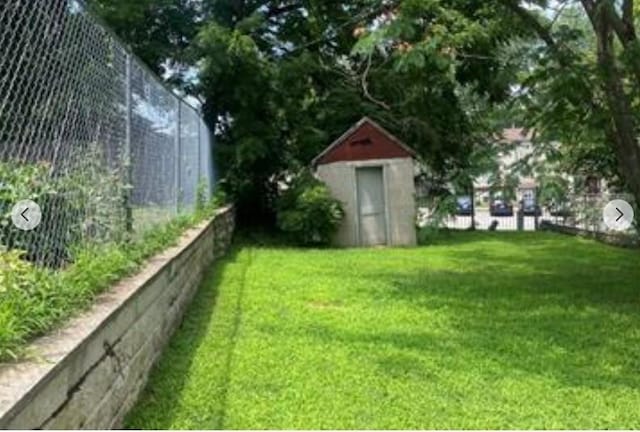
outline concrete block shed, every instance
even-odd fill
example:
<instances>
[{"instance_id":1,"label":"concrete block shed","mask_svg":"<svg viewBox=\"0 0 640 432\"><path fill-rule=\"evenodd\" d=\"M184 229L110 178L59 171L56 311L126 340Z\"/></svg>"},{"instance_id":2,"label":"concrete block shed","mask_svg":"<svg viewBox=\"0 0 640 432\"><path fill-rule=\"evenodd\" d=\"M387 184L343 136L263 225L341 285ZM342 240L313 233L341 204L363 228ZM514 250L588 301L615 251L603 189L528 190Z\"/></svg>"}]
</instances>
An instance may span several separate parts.
<instances>
[{"instance_id":1,"label":"concrete block shed","mask_svg":"<svg viewBox=\"0 0 640 432\"><path fill-rule=\"evenodd\" d=\"M371 119L365 117L340 137L315 158L312 163L315 175L327 185L333 196L342 202L345 212L345 217L336 235L335 244L342 246L412 246L416 244L416 211L414 173L415 152Z\"/></svg>"}]
</instances>

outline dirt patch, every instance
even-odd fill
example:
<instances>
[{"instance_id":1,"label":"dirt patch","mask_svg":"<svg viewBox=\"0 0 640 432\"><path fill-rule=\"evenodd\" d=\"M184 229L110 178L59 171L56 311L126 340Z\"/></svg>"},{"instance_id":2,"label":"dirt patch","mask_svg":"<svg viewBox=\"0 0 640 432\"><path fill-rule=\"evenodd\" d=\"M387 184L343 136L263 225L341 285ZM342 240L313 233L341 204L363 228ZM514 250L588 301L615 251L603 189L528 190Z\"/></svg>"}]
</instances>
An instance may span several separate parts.
<instances>
[{"instance_id":1,"label":"dirt patch","mask_svg":"<svg viewBox=\"0 0 640 432\"><path fill-rule=\"evenodd\" d=\"M345 308L341 301L321 300L312 300L307 303L308 306L313 309L324 310L341 310Z\"/></svg>"}]
</instances>

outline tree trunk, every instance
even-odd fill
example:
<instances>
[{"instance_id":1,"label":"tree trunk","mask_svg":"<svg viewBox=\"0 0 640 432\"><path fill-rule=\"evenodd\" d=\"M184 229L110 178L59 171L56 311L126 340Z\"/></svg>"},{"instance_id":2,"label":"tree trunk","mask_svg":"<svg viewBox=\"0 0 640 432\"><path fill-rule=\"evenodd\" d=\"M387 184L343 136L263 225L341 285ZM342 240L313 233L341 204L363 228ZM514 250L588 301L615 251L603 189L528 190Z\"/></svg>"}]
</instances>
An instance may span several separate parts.
<instances>
[{"instance_id":1,"label":"tree trunk","mask_svg":"<svg viewBox=\"0 0 640 432\"><path fill-rule=\"evenodd\" d=\"M640 204L640 147L637 136L637 130L629 96L624 89L622 73L616 64L616 58L614 52L613 28L610 19L610 15L602 11L585 8L591 20L597 39L598 65L602 75L603 82L602 86L610 113L614 140L611 144L615 151L618 161L619 170L635 200L636 205Z\"/></svg>"},{"instance_id":2,"label":"tree trunk","mask_svg":"<svg viewBox=\"0 0 640 432\"><path fill-rule=\"evenodd\" d=\"M632 114L630 98L624 90L623 75L616 62L613 40L614 32L631 61L627 64L635 78L630 81L637 87L640 86L640 57L633 53L638 44L637 35L633 28L633 0L624 0L622 19L608 0L581 0L582 5L590 20L598 41L598 65L603 75L602 89L605 96L611 122L606 135L614 138L608 143L614 151L618 160L618 170L636 202L636 208L640 208L640 146L637 136L636 122ZM544 25L529 11L521 6L519 0L500 0L500 2L512 11L544 41L562 67L570 67L564 59L564 47L556 42L549 27ZM593 106L598 106L593 101L586 101Z\"/></svg>"}]
</instances>

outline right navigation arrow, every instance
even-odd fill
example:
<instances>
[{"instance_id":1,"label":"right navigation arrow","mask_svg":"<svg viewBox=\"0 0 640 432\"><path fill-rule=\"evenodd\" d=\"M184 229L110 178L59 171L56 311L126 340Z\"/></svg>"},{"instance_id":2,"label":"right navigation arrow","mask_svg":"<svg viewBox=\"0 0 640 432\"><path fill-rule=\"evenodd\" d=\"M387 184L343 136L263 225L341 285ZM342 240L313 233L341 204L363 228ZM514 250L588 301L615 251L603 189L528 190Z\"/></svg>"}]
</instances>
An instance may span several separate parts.
<instances>
[{"instance_id":1,"label":"right navigation arrow","mask_svg":"<svg viewBox=\"0 0 640 432\"><path fill-rule=\"evenodd\" d=\"M628 230L632 226L634 218L634 209L629 203L621 199L616 199L607 203L603 210L603 222L609 230L622 232Z\"/></svg>"}]
</instances>

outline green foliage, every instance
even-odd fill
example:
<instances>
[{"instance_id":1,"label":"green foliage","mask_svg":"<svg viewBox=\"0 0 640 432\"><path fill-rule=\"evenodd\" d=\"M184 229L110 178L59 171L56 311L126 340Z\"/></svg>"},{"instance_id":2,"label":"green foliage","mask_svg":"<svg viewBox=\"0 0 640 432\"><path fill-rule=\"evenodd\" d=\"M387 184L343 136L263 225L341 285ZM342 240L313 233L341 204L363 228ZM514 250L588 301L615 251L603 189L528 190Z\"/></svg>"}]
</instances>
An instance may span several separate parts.
<instances>
[{"instance_id":1,"label":"green foliage","mask_svg":"<svg viewBox=\"0 0 640 432\"><path fill-rule=\"evenodd\" d=\"M17 201L21 199L32 199L35 201L39 200L42 196L55 192L51 185L49 177L50 166L46 163L28 164L23 164L7 162L0 162L0 200L3 206L3 217L11 211L6 207L9 203Z\"/></svg>"},{"instance_id":2,"label":"green foliage","mask_svg":"<svg viewBox=\"0 0 640 432\"><path fill-rule=\"evenodd\" d=\"M467 184L480 165L478 159L497 128L516 122L536 129L540 143L560 142L560 149L542 145L539 153L556 153L563 173L598 174L625 187L631 178L639 186L637 170L627 167L625 176L619 172L622 161L615 143L621 139L620 118L631 118L623 112L616 118L605 84L606 72L596 60L597 43L591 22L581 6L562 1L551 18L549 1L535 1L527 7L516 1L405 0L391 3L381 0L277 2L269 0L205 0L199 3L186 0L146 0L134 3L123 0L92 0L101 14L136 51L156 69L167 60L173 70L197 69L200 74L185 87L205 100L204 113L217 130L218 158L227 193L238 205L240 220L267 224L275 222L274 214L279 182L303 167L329 143L363 115L369 115L417 150L422 162L449 181ZM637 32L626 32L631 42L616 44L615 63L623 77L619 82L632 110L637 111L639 70ZM515 96L515 102L506 106L509 116L493 115Z\"/></svg>"},{"instance_id":3,"label":"green foliage","mask_svg":"<svg viewBox=\"0 0 640 432\"><path fill-rule=\"evenodd\" d=\"M330 192L326 185L313 177L310 173L305 172L295 179L279 200L277 217L278 227L296 242L302 245L326 245L330 243L332 238L344 216L344 212L340 202L331 196Z\"/></svg>"},{"instance_id":4,"label":"green foliage","mask_svg":"<svg viewBox=\"0 0 640 432\"><path fill-rule=\"evenodd\" d=\"M502 68L499 61L487 61L513 33L513 28L481 2L405 2L395 12L397 20L387 20L391 10L381 1L353 1L336 4L314 1L283 6L267 0L246 1L241 9L229 1L214 2L211 6L212 19L203 25L198 38L198 51L202 57L199 92L206 99L205 110L207 117L217 122L218 138L218 157L227 192L237 204L240 218L266 224L272 222L279 183L286 180L287 174L305 167L325 147L364 115L372 117L416 150L426 164L443 174L466 164L466 158L475 146L484 144L491 132L479 116L487 102L503 99L509 90L510 69ZM376 31L368 27L376 19Z\"/></svg>"},{"instance_id":5,"label":"green foliage","mask_svg":"<svg viewBox=\"0 0 640 432\"><path fill-rule=\"evenodd\" d=\"M271 179L274 173L281 172L287 164L280 135L275 130L281 123L277 117L274 101L273 66L261 56L252 38L235 30L211 23L200 33L198 41L200 49L207 56L203 59L201 78L203 91L208 100L217 102L205 105L205 112L208 117L214 119L221 134L217 139L216 158L222 169L222 177L226 179L225 188L234 201L240 201L239 212L243 219L264 219L275 198L275 189Z\"/></svg>"},{"instance_id":6,"label":"green foliage","mask_svg":"<svg viewBox=\"0 0 640 432\"><path fill-rule=\"evenodd\" d=\"M506 173L498 171L493 173L489 176L490 192L493 197L504 200L508 202L512 202L516 200L518 187L519 187L519 177L516 173L508 172Z\"/></svg>"},{"instance_id":7,"label":"green foliage","mask_svg":"<svg viewBox=\"0 0 640 432\"><path fill-rule=\"evenodd\" d=\"M640 345L636 344L640 322L637 300L640 269L638 252L612 248L591 241L546 233L474 233L454 233L428 247L405 249L304 250L250 243L238 248L210 272L150 378L148 386L124 423L131 429L631 429L640 427L640 380L634 360L640 357Z\"/></svg>"},{"instance_id":8,"label":"green foliage","mask_svg":"<svg viewBox=\"0 0 640 432\"><path fill-rule=\"evenodd\" d=\"M431 194L421 201L421 207L429 209L426 216L426 220L418 221L417 230L417 234L418 244L424 245L429 244L441 237L446 230L446 221L456 214L457 204L456 196L447 190L442 190Z\"/></svg>"},{"instance_id":9,"label":"green foliage","mask_svg":"<svg viewBox=\"0 0 640 432\"><path fill-rule=\"evenodd\" d=\"M49 165L45 163L27 164L16 163L11 162L0 162L0 244L9 249L19 249L26 252L26 256L29 260L53 266L59 266L70 258L68 248L78 234L79 226L75 217L77 213L63 194L56 181L52 178ZM20 200L30 199L38 203L43 211L43 219L38 229L30 232L24 232L16 228L11 221L11 212L14 204Z\"/></svg>"},{"instance_id":10,"label":"green foliage","mask_svg":"<svg viewBox=\"0 0 640 432\"><path fill-rule=\"evenodd\" d=\"M92 8L134 51L149 67L160 75L169 74L173 82L184 84L189 84L184 82L185 76L188 72L188 64L194 60L188 48L197 34L200 15L197 3L190 0L88 0L89 4Z\"/></svg>"},{"instance_id":11,"label":"green foliage","mask_svg":"<svg viewBox=\"0 0 640 432\"><path fill-rule=\"evenodd\" d=\"M206 210L207 205L209 204L209 200L208 195L209 187L208 182L206 178L202 178L198 183L196 191L196 197L195 208L196 212L200 212Z\"/></svg>"},{"instance_id":12,"label":"green foliage","mask_svg":"<svg viewBox=\"0 0 640 432\"><path fill-rule=\"evenodd\" d=\"M120 170L106 166L103 152L99 144L94 143L74 153L66 162L63 169L54 170L46 163L25 164L12 161L0 163L0 243L9 249L25 250L25 257L31 261L54 267L60 267L74 260L72 249L82 243L121 242L126 236L124 195L129 186L125 184ZM29 232L24 232L14 227L11 221L11 211L14 204L22 199L30 199L38 203L42 210L43 218L38 228Z\"/></svg>"},{"instance_id":13,"label":"green foliage","mask_svg":"<svg viewBox=\"0 0 640 432\"><path fill-rule=\"evenodd\" d=\"M218 184L211 198L211 205L218 207L222 207L226 205L231 204L231 202L224 189Z\"/></svg>"},{"instance_id":14,"label":"green foliage","mask_svg":"<svg viewBox=\"0 0 640 432\"><path fill-rule=\"evenodd\" d=\"M378 0L343 1L336 3L314 0L283 5L269 0L230 1L203 1L200 15L195 20L185 0L163 0L152 4L147 0L135 5L124 5L121 0L94 0L102 14L143 58L155 57L158 50L140 45L163 26L172 31L191 19L198 34L189 50L200 74L193 90L205 101L204 112L217 129L217 156L226 191L237 206L241 222L274 223L279 183L285 180L288 174L304 167L325 147L364 115L372 117L416 150L425 163L442 174L466 167L468 155L478 146L483 146L492 131L478 114L486 111L486 104L506 98L513 75L511 64L506 68L496 56L505 41L517 35L511 21L483 2L407 1L397 8ZM178 32L182 36L166 41L166 34L153 39L163 46L171 61L183 54L170 55L177 45L193 40L192 35Z\"/></svg>"},{"instance_id":15,"label":"green foliage","mask_svg":"<svg viewBox=\"0 0 640 432\"><path fill-rule=\"evenodd\" d=\"M518 122L536 130L537 134L536 144L537 152L556 165L557 171L575 176L594 175L607 179L609 183L624 188L640 178L640 173L627 169L622 172L620 155L627 153L622 159L631 156L631 152L619 150L619 139L625 133L616 130L615 104L610 104L613 99L622 104L627 96L631 99L630 110L637 112L638 81L633 72L633 65L624 59L630 54L636 58L632 44L628 47L616 46L614 59L604 63L614 65L624 78L620 85L625 87L622 94L612 99L608 96L612 87L606 72L598 60L598 38L583 5L564 2L550 22L544 15L534 15L546 33L546 42L542 45L539 39L520 41L517 54L523 61L518 85L521 89L512 103L512 107ZM605 9L611 2L602 2L598 5ZM530 27L534 20L524 23ZM635 117L625 111L624 116Z\"/></svg>"},{"instance_id":16,"label":"green foliage","mask_svg":"<svg viewBox=\"0 0 640 432\"><path fill-rule=\"evenodd\" d=\"M206 209L193 216L182 216L166 224L147 231L135 242L98 244L99 243L86 243L74 248L74 262L63 270L56 271L34 265L26 261L23 252L0 250L0 361L15 359L24 354L23 347L31 339L44 333L63 321L80 309L89 305L95 296L123 277L135 271L147 258L173 244L180 237L184 230L212 214L212 207L208 204Z\"/></svg>"},{"instance_id":17,"label":"green foliage","mask_svg":"<svg viewBox=\"0 0 640 432\"><path fill-rule=\"evenodd\" d=\"M19 251L9 251L0 248L0 359L16 358L19 353L19 345L25 335L31 332L37 333L45 329L48 323L47 315L59 315L54 301L56 293L55 288L51 282L51 273L47 270L39 268L23 259L23 253Z\"/></svg>"},{"instance_id":18,"label":"green foliage","mask_svg":"<svg viewBox=\"0 0 640 432\"><path fill-rule=\"evenodd\" d=\"M60 193L64 195L72 208L76 210L80 225L80 240L87 243L120 242L124 240L127 234L125 207L125 195L133 187L125 182L124 163L119 163L113 167L107 165L103 147L100 143L92 142L86 147L72 153L65 164L66 168L57 174L55 184Z\"/></svg>"},{"instance_id":19,"label":"green foliage","mask_svg":"<svg viewBox=\"0 0 640 432\"><path fill-rule=\"evenodd\" d=\"M540 176L538 179L538 186L537 197L538 203L542 206L549 207L553 205L559 206L566 205L569 201L569 192L571 189L569 182L564 176L558 174L552 173L551 174Z\"/></svg>"}]
</instances>

